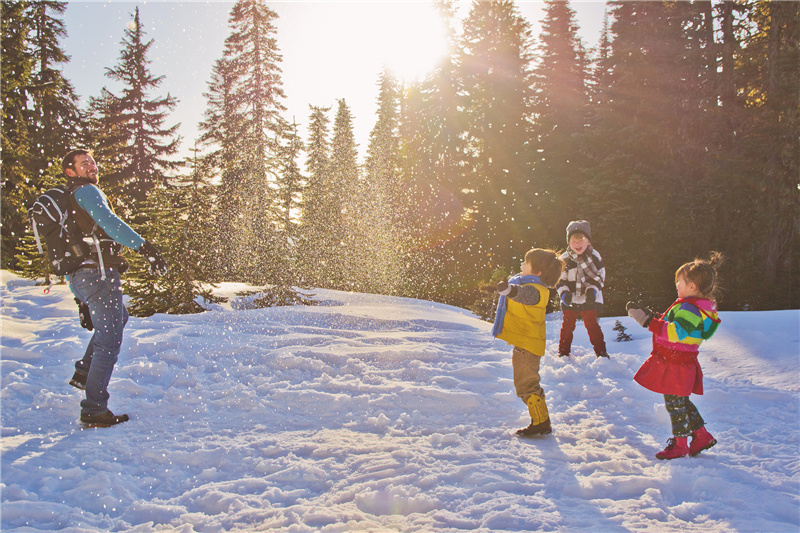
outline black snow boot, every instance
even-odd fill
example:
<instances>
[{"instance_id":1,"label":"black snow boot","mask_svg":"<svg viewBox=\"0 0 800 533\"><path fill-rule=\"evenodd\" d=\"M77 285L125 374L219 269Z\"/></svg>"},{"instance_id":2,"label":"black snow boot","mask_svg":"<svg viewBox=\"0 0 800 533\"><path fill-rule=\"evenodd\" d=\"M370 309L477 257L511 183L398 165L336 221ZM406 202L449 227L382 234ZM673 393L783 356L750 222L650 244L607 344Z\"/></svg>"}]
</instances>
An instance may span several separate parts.
<instances>
[{"instance_id":1,"label":"black snow boot","mask_svg":"<svg viewBox=\"0 0 800 533\"><path fill-rule=\"evenodd\" d=\"M87 414L82 414L80 418L82 427L87 428L104 427L108 427L128 421L130 417L126 414L120 415L115 415L110 411L108 410L100 414L95 415Z\"/></svg>"},{"instance_id":2,"label":"black snow boot","mask_svg":"<svg viewBox=\"0 0 800 533\"><path fill-rule=\"evenodd\" d=\"M81 390L85 390L87 378L87 374L82 373L76 370L73 376L69 382L69 384Z\"/></svg>"}]
</instances>

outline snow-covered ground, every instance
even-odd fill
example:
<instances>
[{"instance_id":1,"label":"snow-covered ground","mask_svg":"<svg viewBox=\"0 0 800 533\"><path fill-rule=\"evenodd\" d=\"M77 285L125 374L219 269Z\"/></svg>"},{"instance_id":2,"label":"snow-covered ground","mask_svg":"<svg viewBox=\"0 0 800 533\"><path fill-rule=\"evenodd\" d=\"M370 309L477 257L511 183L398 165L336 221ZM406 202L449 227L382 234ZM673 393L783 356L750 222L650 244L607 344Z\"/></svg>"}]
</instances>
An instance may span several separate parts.
<instances>
[{"instance_id":1,"label":"snow-covered ground","mask_svg":"<svg viewBox=\"0 0 800 533\"><path fill-rule=\"evenodd\" d=\"M110 389L112 411L130 414L132 420L114 428L81 430L78 423L80 392L66 384L90 336L78 323L76 307L65 285L44 296L42 288L3 271L2 294L2 531L459 531L706 531L798 532L800 526L800 311L724 312L718 334L700 348L707 394L693 398L720 444L697 457L661 462L653 457L671 435L663 398L636 385L631 378L651 349L650 335L627 317L619 318L635 340L615 343L614 318L601 319L612 359L596 360L580 323L570 359L555 358L559 321L555 314L548 323L548 350L541 372L555 430L551 436L522 440L513 432L529 422L524 405L513 394L510 348L490 336L491 325L458 308L424 301L319 290L317 306L235 311L230 305L200 315L131 318Z\"/></svg>"}]
</instances>

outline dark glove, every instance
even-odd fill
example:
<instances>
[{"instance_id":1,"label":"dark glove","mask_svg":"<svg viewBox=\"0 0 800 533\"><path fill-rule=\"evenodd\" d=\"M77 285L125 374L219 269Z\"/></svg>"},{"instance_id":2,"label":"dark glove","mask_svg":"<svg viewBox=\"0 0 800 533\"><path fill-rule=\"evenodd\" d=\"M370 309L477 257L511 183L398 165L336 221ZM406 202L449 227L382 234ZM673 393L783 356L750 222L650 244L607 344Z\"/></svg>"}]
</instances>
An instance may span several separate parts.
<instances>
[{"instance_id":1,"label":"dark glove","mask_svg":"<svg viewBox=\"0 0 800 533\"><path fill-rule=\"evenodd\" d=\"M147 241L136 251L141 254L148 263L148 270L151 275L162 276L166 274L168 270L168 266L161 254L149 241Z\"/></svg>"},{"instance_id":2,"label":"dark glove","mask_svg":"<svg viewBox=\"0 0 800 533\"><path fill-rule=\"evenodd\" d=\"M79 308L79 317L81 326L91 332L94 329L89 308L88 305L77 298L74 298L75 301Z\"/></svg>"},{"instance_id":3,"label":"dark glove","mask_svg":"<svg viewBox=\"0 0 800 533\"><path fill-rule=\"evenodd\" d=\"M627 302L626 308L629 316L632 318L643 327L647 328L654 317L655 313L649 309L642 307L639 303L633 302Z\"/></svg>"},{"instance_id":4,"label":"dark glove","mask_svg":"<svg viewBox=\"0 0 800 533\"><path fill-rule=\"evenodd\" d=\"M565 292L561 297L562 305L567 307L571 306L572 301L572 297L571 293Z\"/></svg>"},{"instance_id":5,"label":"dark glove","mask_svg":"<svg viewBox=\"0 0 800 533\"><path fill-rule=\"evenodd\" d=\"M497 292L502 295L506 295L513 298L516 294L517 290L516 286L509 284L507 280L503 280L497 284Z\"/></svg>"},{"instance_id":6,"label":"dark glove","mask_svg":"<svg viewBox=\"0 0 800 533\"><path fill-rule=\"evenodd\" d=\"M589 289L587 292L586 299L586 303L595 303L596 299L596 290L594 289Z\"/></svg>"}]
</instances>

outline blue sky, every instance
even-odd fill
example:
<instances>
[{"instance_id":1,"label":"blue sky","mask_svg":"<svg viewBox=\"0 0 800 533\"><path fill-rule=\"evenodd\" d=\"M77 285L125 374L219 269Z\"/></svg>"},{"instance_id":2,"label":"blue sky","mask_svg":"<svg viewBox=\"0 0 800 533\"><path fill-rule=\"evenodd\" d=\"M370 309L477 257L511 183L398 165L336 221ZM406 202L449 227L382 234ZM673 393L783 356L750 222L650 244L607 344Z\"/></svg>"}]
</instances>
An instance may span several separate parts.
<instances>
[{"instance_id":1,"label":"blue sky","mask_svg":"<svg viewBox=\"0 0 800 533\"><path fill-rule=\"evenodd\" d=\"M297 121L301 137L307 137L308 104L332 107L331 118L338 98L345 98L354 115L354 127L360 155L364 156L369 133L375 121L378 76L384 62L399 68L428 65L438 42L436 20L427 2L387 2L285 1L267 3L279 16L277 23L278 45L283 55L282 67L288 119ZM172 95L180 101L168 124L181 123L181 133L184 137L181 153L187 156L197 136L197 125L207 104L203 95L214 63L221 56L224 40L229 35L228 16L233 3L220 1L150 1L144 2L116 1L94 2L69 2L64 18L68 36L62 43L71 61L65 68L65 75L73 82L84 106L89 97L98 95L104 86L117 93L119 87L104 75L107 68L117 65L125 29L138 5L146 37L154 40L149 57L151 74L166 76L156 96ZM602 26L604 1L571 2L576 14L585 46L595 46ZM532 24L534 36L538 36L543 2L518 2L521 13Z\"/></svg>"}]
</instances>

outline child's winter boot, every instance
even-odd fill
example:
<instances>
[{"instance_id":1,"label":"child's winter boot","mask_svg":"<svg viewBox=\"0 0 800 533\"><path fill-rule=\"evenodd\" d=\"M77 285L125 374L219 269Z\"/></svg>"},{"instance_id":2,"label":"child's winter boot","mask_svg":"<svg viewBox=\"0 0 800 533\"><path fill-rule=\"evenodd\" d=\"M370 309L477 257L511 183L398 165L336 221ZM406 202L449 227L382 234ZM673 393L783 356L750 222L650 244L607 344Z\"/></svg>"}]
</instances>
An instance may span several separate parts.
<instances>
[{"instance_id":1,"label":"child's winter boot","mask_svg":"<svg viewBox=\"0 0 800 533\"><path fill-rule=\"evenodd\" d=\"M701 452L714 446L717 442L716 440L703 426L692 433L692 440L689 449L690 456L695 457Z\"/></svg>"},{"instance_id":2,"label":"child's winter boot","mask_svg":"<svg viewBox=\"0 0 800 533\"><path fill-rule=\"evenodd\" d=\"M656 454L656 458L662 460L666 459L668 460L687 456L689 453L689 448L687 444L687 437L675 437L669 439L666 448Z\"/></svg>"},{"instance_id":3,"label":"child's winter boot","mask_svg":"<svg viewBox=\"0 0 800 533\"><path fill-rule=\"evenodd\" d=\"M531 416L531 424L525 428L518 430L516 435L525 437L530 436L543 435L551 433L552 429L550 423L548 410L544 399L533 393L527 400L528 409Z\"/></svg>"}]
</instances>

